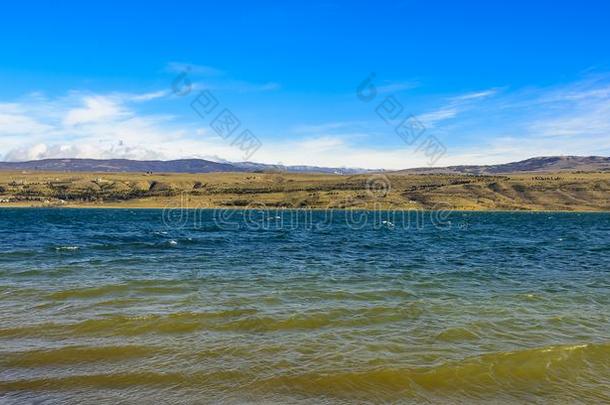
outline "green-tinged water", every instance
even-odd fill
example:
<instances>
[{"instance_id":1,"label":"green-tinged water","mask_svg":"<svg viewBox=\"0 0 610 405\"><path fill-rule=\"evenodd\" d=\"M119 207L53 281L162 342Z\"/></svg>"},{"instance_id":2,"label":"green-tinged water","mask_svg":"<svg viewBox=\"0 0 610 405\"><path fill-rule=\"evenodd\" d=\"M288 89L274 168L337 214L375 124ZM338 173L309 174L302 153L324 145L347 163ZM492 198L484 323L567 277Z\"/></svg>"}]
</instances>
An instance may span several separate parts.
<instances>
[{"instance_id":1,"label":"green-tinged water","mask_svg":"<svg viewBox=\"0 0 610 405\"><path fill-rule=\"evenodd\" d=\"M410 221L380 213L313 212L295 221L295 211L251 212L191 212L177 220L154 210L56 210L0 209L0 403L88 403L92 404L145 403L523 403L610 403L610 214L526 213L455 213Z\"/></svg>"}]
</instances>

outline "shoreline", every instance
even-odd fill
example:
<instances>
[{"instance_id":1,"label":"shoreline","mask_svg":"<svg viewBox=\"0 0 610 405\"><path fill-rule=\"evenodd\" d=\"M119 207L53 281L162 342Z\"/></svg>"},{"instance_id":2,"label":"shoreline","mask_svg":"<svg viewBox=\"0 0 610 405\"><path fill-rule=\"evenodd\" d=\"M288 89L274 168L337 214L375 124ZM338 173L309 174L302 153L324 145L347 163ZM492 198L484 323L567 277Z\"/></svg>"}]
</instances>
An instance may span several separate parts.
<instances>
[{"instance_id":1,"label":"shoreline","mask_svg":"<svg viewBox=\"0 0 610 405\"><path fill-rule=\"evenodd\" d=\"M418 209L384 208L377 209L361 208L325 208L313 207L309 208L297 207L293 208L281 207L255 208L239 207L215 206L217 207L183 208L186 211L208 211L223 210L246 211L312 211L316 212L329 211L353 211L398 212L438 212L442 211L453 212L462 212L467 213L471 212L484 213L548 213L601 214L610 214L610 210L549 210L545 209L517 210L481 209L432 209L422 208ZM0 206L0 212L4 209L45 209L68 210L91 210L95 209L106 210L154 210L158 211L180 209L179 207L170 207L152 206L148 207L138 206L128 206L102 205L98 206L86 205L45 206L37 206L15 205L7 204Z\"/></svg>"}]
</instances>

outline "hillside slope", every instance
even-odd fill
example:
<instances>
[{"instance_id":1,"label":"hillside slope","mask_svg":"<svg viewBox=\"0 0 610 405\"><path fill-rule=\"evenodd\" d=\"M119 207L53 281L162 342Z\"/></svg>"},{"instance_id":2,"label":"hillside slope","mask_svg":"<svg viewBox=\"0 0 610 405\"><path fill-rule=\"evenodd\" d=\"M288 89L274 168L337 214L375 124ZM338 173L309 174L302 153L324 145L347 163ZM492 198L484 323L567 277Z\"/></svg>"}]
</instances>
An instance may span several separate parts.
<instances>
[{"instance_id":1,"label":"hillside slope","mask_svg":"<svg viewBox=\"0 0 610 405\"><path fill-rule=\"evenodd\" d=\"M191 208L313 208L317 209L336 208L396 209L519 210L610 211L610 173L573 173L490 175L437 174L433 175L344 175L269 173L147 174L121 173L82 173L0 172L0 206L142 207L178 207L182 205Z\"/></svg>"},{"instance_id":2,"label":"hillside slope","mask_svg":"<svg viewBox=\"0 0 610 405\"><path fill-rule=\"evenodd\" d=\"M467 165L453 166L438 168L419 168L402 170L397 173L416 173L420 174L441 173L484 174L488 175L527 172L533 173L538 172L592 171L606 172L610 171L610 157L592 156L587 157L575 156L554 156L550 157L536 157L521 161L504 164L492 165Z\"/></svg>"}]
</instances>

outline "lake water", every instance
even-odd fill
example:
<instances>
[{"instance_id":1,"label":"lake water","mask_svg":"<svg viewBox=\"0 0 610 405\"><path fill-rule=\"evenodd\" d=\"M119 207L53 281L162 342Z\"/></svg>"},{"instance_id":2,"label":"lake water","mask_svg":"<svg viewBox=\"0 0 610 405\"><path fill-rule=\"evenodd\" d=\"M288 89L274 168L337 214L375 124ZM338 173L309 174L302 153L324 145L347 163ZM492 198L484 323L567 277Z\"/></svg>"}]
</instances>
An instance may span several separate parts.
<instances>
[{"instance_id":1,"label":"lake water","mask_svg":"<svg viewBox=\"0 0 610 405\"><path fill-rule=\"evenodd\" d=\"M0 403L25 403L43 400L74 404L161 403L492 403L610 403L610 214L544 213L453 213L409 219L372 212L222 211L196 211L182 215L155 210L1 209L0 214Z\"/></svg>"}]
</instances>

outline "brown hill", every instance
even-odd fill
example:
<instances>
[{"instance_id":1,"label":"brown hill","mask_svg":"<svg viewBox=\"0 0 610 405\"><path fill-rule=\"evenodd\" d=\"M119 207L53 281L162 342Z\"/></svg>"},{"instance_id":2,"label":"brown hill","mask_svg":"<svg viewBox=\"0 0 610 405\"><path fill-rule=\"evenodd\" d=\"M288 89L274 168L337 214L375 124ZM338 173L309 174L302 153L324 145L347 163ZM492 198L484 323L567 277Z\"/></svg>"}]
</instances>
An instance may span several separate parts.
<instances>
[{"instance_id":1,"label":"brown hill","mask_svg":"<svg viewBox=\"0 0 610 405\"><path fill-rule=\"evenodd\" d=\"M415 173L420 174L443 173L447 174L451 173L460 174L486 174L488 175L527 172L533 173L538 172L572 172L576 171L597 172L610 172L610 157L594 156L585 157L579 156L554 156L550 157L536 157L521 161L503 164L493 165L467 165L453 166L438 168L419 168L402 170L397 173Z\"/></svg>"}]
</instances>

